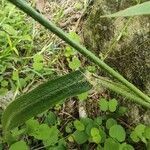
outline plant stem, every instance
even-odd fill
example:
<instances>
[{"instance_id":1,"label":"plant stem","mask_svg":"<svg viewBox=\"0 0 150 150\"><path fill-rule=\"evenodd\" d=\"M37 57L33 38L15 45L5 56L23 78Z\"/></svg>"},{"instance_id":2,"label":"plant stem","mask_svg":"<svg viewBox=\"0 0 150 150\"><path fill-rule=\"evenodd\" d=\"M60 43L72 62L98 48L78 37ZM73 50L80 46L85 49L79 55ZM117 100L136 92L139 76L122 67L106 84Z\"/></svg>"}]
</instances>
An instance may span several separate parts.
<instances>
[{"instance_id":1,"label":"plant stem","mask_svg":"<svg viewBox=\"0 0 150 150\"><path fill-rule=\"evenodd\" d=\"M108 73L113 76L113 77L117 79L123 84L144 100L150 103L150 98L141 91L127 80L117 72L114 70L90 51L88 50L83 46L76 42L72 39L62 30L54 24L46 19L46 18L35 10L29 5L27 3L25 0L7 0L11 2L22 10L27 14L31 16L31 17L37 21L46 28L48 29L59 37L67 43L78 51L86 57L90 59L93 62L103 69Z\"/></svg>"},{"instance_id":2,"label":"plant stem","mask_svg":"<svg viewBox=\"0 0 150 150\"><path fill-rule=\"evenodd\" d=\"M121 84L120 83L112 82L112 81L102 77L98 77L96 81L96 84L97 82L99 86L103 86L123 96L131 100L136 103L141 105L150 109L150 103L147 102L142 99L133 93L129 91L129 89L125 87ZM95 82L95 77L94 80Z\"/></svg>"}]
</instances>

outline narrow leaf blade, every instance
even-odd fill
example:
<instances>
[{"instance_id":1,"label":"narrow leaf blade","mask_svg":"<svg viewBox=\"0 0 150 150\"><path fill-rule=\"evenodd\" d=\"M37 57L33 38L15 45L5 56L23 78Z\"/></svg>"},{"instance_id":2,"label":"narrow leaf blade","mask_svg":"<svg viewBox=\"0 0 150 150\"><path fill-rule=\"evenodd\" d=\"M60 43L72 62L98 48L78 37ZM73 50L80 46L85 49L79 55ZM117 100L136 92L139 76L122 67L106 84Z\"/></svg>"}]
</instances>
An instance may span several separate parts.
<instances>
[{"instance_id":1,"label":"narrow leaf blade","mask_svg":"<svg viewBox=\"0 0 150 150\"><path fill-rule=\"evenodd\" d=\"M143 15L149 15L150 13L150 0L149 2L145 2L141 4L136 4L138 5L133 6L121 11L108 15L100 16L103 17L121 17L119 16L124 17L132 16Z\"/></svg>"},{"instance_id":2,"label":"narrow leaf blade","mask_svg":"<svg viewBox=\"0 0 150 150\"><path fill-rule=\"evenodd\" d=\"M100 85L113 91L123 96L124 96L129 99L145 107L150 108L150 104L149 103L144 101L144 100L139 97L134 93L131 91L125 86L120 83L114 82L103 77L99 77L97 81L98 85Z\"/></svg>"}]
</instances>

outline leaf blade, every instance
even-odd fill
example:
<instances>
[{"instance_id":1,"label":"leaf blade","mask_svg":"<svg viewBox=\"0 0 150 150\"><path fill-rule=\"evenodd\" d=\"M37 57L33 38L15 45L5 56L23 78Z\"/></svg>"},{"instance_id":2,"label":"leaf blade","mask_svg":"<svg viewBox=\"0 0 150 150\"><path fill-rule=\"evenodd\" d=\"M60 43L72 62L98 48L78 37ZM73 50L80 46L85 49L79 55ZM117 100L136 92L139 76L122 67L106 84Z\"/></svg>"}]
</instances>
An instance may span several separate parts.
<instances>
[{"instance_id":1,"label":"leaf blade","mask_svg":"<svg viewBox=\"0 0 150 150\"><path fill-rule=\"evenodd\" d=\"M90 83L86 80L85 76L79 71L74 71L76 72L71 73L55 79L49 81L41 85L30 92L18 98L11 103L9 105L6 109L3 115L2 119L2 123L4 131L10 130L15 127L23 123L34 116L44 111L61 100L66 98L80 94L87 91L88 90L92 87Z\"/></svg>"},{"instance_id":2,"label":"leaf blade","mask_svg":"<svg viewBox=\"0 0 150 150\"><path fill-rule=\"evenodd\" d=\"M145 15L149 15L150 13L150 2L143 2L145 3L135 5L135 6L130 7L124 10L122 10L118 12L108 15L100 16L103 17L126 17L130 16Z\"/></svg>"}]
</instances>

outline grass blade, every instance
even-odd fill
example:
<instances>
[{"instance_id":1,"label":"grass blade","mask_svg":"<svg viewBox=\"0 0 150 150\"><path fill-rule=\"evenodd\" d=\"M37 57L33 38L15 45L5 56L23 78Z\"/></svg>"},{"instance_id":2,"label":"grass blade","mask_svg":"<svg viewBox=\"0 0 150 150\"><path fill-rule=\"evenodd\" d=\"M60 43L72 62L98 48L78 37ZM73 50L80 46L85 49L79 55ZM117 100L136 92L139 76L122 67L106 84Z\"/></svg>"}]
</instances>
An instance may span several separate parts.
<instances>
[{"instance_id":1,"label":"grass blade","mask_svg":"<svg viewBox=\"0 0 150 150\"><path fill-rule=\"evenodd\" d=\"M150 103L146 102L142 99L136 95L134 94L136 93L134 93L125 86L119 83L114 82L103 77L98 77L97 80L98 78L98 83L104 87L105 87L125 97L143 106L147 108L150 108Z\"/></svg>"},{"instance_id":2,"label":"grass blade","mask_svg":"<svg viewBox=\"0 0 150 150\"><path fill-rule=\"evenodd\" d=\"M141 15L149 15L150 13L150 0L149 2L145 2L141 4L136 4L138 5L133 6L121 11L108 15L100 16L103 17L121 17L119 16L124 17L132 16Z\"/></svg>"}]
</instances>

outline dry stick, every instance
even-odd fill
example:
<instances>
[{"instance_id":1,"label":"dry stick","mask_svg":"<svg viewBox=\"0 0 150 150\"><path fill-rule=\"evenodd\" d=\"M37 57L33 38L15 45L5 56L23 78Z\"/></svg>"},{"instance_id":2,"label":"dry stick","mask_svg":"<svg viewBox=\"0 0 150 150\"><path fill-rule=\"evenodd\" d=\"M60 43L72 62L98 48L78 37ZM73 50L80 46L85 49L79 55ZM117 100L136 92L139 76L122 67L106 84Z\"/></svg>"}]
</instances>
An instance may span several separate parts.
<instances>
[{"instance_id":1,"label":"dry stick","mask_svg":"<svg viewBox=\"0 0 150 150\"><path fill-rule=\"evenodd\" d=\"M132 91L138 96L144 100L150 103L150 97L149 97L146 95L135 86L132 84L117 72L110 67L104 62L96 56L92 52L88 50L83 46L76 42L72 39L62 30L54 24L46 19L46 18L35 10L29 5L28 4L25 0L8 0L11 2L22 10L27 14L31 16L31 17L37 21L46 28L48 29L59 37L67 43L78 51L86 57L90 59L93 62L103 69L108 73L118 80Z\"/></svg>"}]
</instances>

